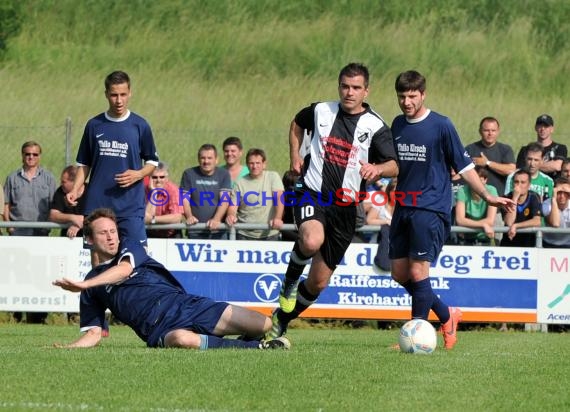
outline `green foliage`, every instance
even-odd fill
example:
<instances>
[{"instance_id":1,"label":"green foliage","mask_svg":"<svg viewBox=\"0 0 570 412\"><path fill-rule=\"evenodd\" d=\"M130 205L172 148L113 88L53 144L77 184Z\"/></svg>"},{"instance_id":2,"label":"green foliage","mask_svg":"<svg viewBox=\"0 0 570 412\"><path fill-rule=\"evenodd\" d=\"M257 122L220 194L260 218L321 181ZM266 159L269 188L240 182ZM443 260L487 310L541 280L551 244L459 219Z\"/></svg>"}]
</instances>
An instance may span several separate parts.
<instances>
[{"instance_id":1,"label":"green foliage","mask_svg":"<svg viewBox=\"0 0 570 412\"><path fill-rule=\"evenodd\" d=\"M0 53L3 53L6 49L10 38L18 35L21 29L22 22L21 7L20 8L21 3L17 0L5 0L0 3Z\"/></svg>"},{"instance_id":2,"label":"green foliage","mask_svg":"<svg viewBox=\"0 0 570 412\"><path fill-rule=\"evenodd\" d=\"M111 326L111 336L94 349L56 349L50 346L55 342L68 342L78 338L77 326L0 325L2 372L0 376L0 409L13 411L48 410L119 410L145 411L168 410L262 411L273 410L308 411L339 411L408 410L437 411L480 410L557 411L570 409L570 396L567 390L567 372L570 367L566 334L482 331L461 333L456 347L451 353L438 348L434 354L427 356L403 354L388 348L396 340L397 330L291 329L290 334L293 346L290 351L225 350L193 351L178 349L149 349L125 326Z\"/></svg>"}]
</instances>

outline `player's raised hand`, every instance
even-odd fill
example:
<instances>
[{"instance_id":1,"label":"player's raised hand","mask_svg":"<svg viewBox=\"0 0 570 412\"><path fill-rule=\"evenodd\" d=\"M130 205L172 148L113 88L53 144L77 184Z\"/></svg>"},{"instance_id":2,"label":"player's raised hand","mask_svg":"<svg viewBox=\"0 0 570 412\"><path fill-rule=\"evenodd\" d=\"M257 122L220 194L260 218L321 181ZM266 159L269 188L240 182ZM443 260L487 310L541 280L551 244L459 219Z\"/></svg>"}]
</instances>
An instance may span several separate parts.
<instances>
[{"instance_id":1,"label":"player's raised hand","mask_svg":"<svg viewBox=\"0 0 570 412\"><path fill-rule=\"evenodd\" d=\"M141 171L129 169L121 173L115 175L115 180L119 186L125 188L130 186L138 181L142 179Z\"/></svg>"},{"instance_id":2,"label":"player's raised hand","mask_svg":"<svg viewBox=\"0 0 570 412\"><path fill-rule=\"evenodd\" d=\"M76 206L78 202L77 201L78 196L77 195L77 191L73 190L72 190L66 194L65 197L66 202L71 206Z\"/></svg>"}]
</instances>

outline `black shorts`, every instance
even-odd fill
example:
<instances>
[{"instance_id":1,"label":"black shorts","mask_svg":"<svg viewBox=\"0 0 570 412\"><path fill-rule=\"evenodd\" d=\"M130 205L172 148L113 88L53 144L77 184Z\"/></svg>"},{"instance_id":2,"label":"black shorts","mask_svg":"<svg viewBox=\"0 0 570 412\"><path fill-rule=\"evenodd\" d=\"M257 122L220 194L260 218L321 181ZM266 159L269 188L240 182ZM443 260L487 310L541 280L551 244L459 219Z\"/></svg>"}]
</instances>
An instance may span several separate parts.
<instances>
[{"instance_id":1,"label":"black shorts","mask_svg":"<svg viewBox=\"0 0 570 412\"><path fill-rule=\"evenodd\" d=\"M323 259L329 268L335 270L337 265L341 262L353 238L356 228L356 208L355 204L347 204L333 198L326 198L322 194L306 189L305 190L296 192L296 201L294 209L295 222L298 227L303 223L307 221L314 220L321 222L324 228L324 242L320 249Z\"/></svg>"}]
</instances>

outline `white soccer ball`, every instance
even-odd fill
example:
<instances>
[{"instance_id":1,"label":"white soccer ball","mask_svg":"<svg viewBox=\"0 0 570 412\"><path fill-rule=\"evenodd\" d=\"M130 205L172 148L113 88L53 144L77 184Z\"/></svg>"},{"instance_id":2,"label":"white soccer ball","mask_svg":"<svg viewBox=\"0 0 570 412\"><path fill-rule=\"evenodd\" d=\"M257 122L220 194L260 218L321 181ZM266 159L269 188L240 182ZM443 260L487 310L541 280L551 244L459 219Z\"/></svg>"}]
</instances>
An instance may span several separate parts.
<instances>
[{"instance_id":1,"label":"white soccer ball","mask_svg":"<svg viewBox=\"0 0 570 412\"><path fill-rule=\"evenodd\" d=\"M405 353L422 354L431 354L435 349L437 345L437 336L435 328L428 322L422 319L412 319L404 324L400 329L399 342L400 350Z\"/></svg>"}]
</instances>

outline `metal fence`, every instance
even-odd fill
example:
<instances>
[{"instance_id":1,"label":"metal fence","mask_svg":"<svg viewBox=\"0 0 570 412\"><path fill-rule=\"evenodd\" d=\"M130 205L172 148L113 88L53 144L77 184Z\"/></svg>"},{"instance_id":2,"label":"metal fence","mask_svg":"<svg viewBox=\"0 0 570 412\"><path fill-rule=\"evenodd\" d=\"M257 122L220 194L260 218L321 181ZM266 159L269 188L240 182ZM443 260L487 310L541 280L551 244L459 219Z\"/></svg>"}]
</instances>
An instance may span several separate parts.
<instances>
[{"instance_id":1,"label":"metal fence","mask_svg":"<svg viewBox=\"0 0 570 412\"><path fill-rule=\"evenodd\" d=\"M49 222L5 222L3 220L0 224L0 229L12 227L19 228L32 228L55 229L66 228L68 225ZM542 247L543 233L570 234L570 228L539 227L537 228L526 228L517 230L517 233L536 233L536 247ZM146 225L146 229L169 229L193 231L201 231L208 230L205 223L200 223L190 226L183 223L175 223L171 224L162 224ZM224 230L229 232L229 240L235 240L237 230L242 229L271 229L267 224L237 223L233 226L223 224L220 225L219 230ZM451 226L451 233L479 233L479 230L460 226ZM356 232L363 233L373 233L379 231L379 227L374 225L365 225L358 228ZM296 230L295 224L284 224L280 231L292 231ZM510 228L502 226L494 227L495 233L507 233Z\"/></svg>"}]
</instances>

